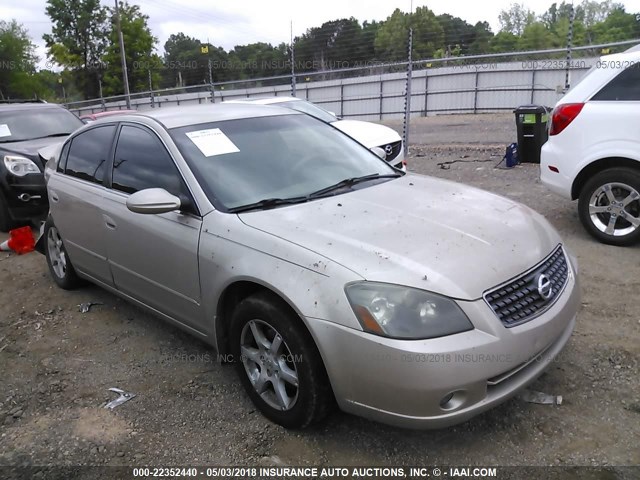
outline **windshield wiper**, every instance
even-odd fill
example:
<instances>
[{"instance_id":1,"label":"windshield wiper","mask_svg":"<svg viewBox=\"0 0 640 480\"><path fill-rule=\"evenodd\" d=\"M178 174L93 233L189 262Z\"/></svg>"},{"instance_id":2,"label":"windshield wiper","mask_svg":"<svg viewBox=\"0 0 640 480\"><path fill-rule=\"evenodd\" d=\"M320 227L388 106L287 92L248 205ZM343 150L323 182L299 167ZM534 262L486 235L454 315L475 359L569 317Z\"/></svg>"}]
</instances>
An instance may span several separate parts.
<instances>
[{"instance_id":1,"label":"windshield wiper","mask_svg":"<svg viewBox=\"0 0 640 480\"><path fill-rule=\"evenodd\" d=\"M386 174L381 175L381 174L376 173L373 174L357 177L348 178L340 181L335 184L316 191L308 195L309 199L322 196L345 187L349 187L362 182L387 178L396 178L402 176L400 173Z\"/></svg>"},{"instance_id":2,"label":"windshield wiper","mask_svg":"<svg viewBox=\"0 0 640 480\"><path fill-rule=\"evenodd\" d=\"M283 198L269 198L265 199L249 204L230 208L227 212L234 213L239 213L253 210L262 209L272 208L277 206L290 204L301 203L307 202L309 198L306 196L299 197L295 197L282 199Z\"/></svg>"},{"instance_id":3,"label":"windshield wiper","mask_svg":"<svg viewBox=\"0 0 640 480\"><path fill-rule=\"evenodd\" d=\"M359 177L354 177L342 180L335 184L311 193L310 195L288 198L268 198L249 204L230 208L227 212L234 213L238 213L252 210L273 208L277 206L290 204L303 203L315 198L320 197L338 189L350 186L367 181L389 178L396 178L403 175L399 173L389 174L382 175L378 173Z\"/></svg>"}]
</instances>

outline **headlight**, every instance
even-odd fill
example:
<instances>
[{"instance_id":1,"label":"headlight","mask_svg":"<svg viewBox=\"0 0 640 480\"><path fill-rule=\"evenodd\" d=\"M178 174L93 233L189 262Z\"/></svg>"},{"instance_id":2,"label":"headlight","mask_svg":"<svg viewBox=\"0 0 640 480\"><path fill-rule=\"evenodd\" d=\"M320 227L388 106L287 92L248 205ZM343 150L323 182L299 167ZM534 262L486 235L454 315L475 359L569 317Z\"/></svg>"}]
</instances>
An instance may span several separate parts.
<instances>
[{"instance_id":1,"label":"headlight","mask_svg":"<svg viewBox=\"0 0 640 480\"><path fill-rule=\"evenodd\" d=\"M39 173L40 171L38 167L34 162L27 158L21 156L6 155L4 158L4 162L6 169L7 167L8 172L16 176L21 177L31 173Z\"/></svg>"},{"instance_id":2,"label":"headlight","mask_svg":"<svg viewBox=\"0 0 640 480\"><path fill-rule=\"evenodd\" d=\"M352 307L364 330L371 333L392 338L409 339L424 339L440 337L470 330L474 327L457 304L449 298L426 291L395 285L370 282L359 282L346 285L345 291Z\"/></svg>"}]
</instances>

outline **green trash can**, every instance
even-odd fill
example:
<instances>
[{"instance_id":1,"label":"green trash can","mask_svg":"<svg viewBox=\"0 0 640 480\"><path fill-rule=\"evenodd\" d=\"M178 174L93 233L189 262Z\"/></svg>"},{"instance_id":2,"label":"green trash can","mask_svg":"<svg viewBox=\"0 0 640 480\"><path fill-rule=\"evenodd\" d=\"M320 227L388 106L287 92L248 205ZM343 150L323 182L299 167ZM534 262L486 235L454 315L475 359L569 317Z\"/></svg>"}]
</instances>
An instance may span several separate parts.
<instances>
[{"instance_id":1,"label":"green trash can","mask_svg":"<svg viewBox=\"0 0 640 480\"><path fill-rule=\"evenodd\" d=\"M549 110L547 107L534 105L525 105L517 108L514 111L516 118L518 149L518 153L520 162L527 163L540 163L540 155L542 146L548 139L548 128Z\"/></svg>"}]
</instances>

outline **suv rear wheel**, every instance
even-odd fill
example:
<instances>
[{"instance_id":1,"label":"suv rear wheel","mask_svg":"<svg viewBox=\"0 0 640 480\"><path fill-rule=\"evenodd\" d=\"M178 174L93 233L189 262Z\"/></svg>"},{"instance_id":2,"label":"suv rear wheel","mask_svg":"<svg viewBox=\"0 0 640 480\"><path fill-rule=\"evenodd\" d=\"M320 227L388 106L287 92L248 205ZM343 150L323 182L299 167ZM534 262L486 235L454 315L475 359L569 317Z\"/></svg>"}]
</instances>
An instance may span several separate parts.
<instances>
[{"instance_id":1,"label":"suv rear wheel","mask_svg":"<svg viewBox=\"0 0 640 480\"><path fill-rule=\"evenodd\" d=\"M602 243L620 246L627 246L640 241L640 171L630 168L611 168L598 173L585 184L580 194L578 207L580 220L588 232Z\"/></svg>"}]
</instances>

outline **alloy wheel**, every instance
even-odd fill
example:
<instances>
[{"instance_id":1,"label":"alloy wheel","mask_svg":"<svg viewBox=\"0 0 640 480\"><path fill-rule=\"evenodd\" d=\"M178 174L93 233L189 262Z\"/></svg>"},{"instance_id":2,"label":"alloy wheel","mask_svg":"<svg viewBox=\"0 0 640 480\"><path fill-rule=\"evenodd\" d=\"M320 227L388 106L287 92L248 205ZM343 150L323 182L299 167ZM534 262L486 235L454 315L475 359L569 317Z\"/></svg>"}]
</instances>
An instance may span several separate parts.
<instances>
[{"instance_id":1,"label":"alloy wheel","mask_svg":"<svg viewBox=\"0 0 640 480\"><path fill-rule=\"evenodd\" d=\"M636 231L640 225L640 193L634 188L621 182L613 182L602 185L593 192L589 201L589 213L591 221L596 228L605 234L618 237L628 235Z\"/></svg>"},{"instance_id":2,"label":"alloy wheel","mask_svg":"<svg viewBox=\"0 0 640 480\"><path fill-rule=\"evenodd\" d=\"M291 410L297 402L299 389L298 376L295 359L283 338L277 330L265 321L256 319L248 321L243 327L240 338L241 347L240 351L241 359L246 373L254 389L269 406L281 411Z\"/></svg>"},{"instance_id":3,"label":"alloy wheel","mask_svg":"<svg viewBox=\"0 0 640 480\"><path fill-rule=\"evenodd\" d=\"M54 273L61 279L65 277L67 269L67 262L65 252L63 248L63 242L56 227L51 227L48 229L47 242L49 256Z\"/></svg>"}]
</instances>

